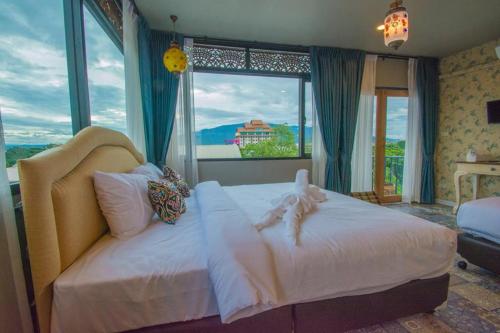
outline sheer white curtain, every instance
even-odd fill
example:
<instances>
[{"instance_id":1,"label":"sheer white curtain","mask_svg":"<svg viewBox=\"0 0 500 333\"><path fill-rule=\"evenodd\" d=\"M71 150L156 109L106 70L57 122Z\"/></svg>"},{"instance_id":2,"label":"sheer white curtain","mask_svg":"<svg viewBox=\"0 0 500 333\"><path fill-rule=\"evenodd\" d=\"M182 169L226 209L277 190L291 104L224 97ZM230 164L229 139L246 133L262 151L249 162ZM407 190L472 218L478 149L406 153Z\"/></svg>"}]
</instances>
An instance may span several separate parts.
<instances>
[{"instance_id":1,"label":"sheer white curtain","mask_svg":"<svg viewBox=\"0 0 500 333\"><path fill-rule=\"evenodd\" d=\"M313 100L312 125L312 152L311 156L312 160L312 175L311 179L313 184L324 189L325 181L326 153L324 149L323 143L316 111L314 104L314 97Z\"/></svg>"},{"instance_id":2,"label":"sheer white curtain","mask_svg":"<svg viewBox=\"0 0 500 333\"><path fill-rule=\"evenodd\" d=\"M404 162L403 176L402 197L403 202L420 202L422 160L422 145L419 104L416 82L416 77L417 59L410 59L408 69L408 125L406 138Z\"/></svg>"},{"instance_id":3,"label":"sheer white curtain","mask_svg":"<svg viewBox=\"0 0 500 333\"><path fill-rule=\"evenodd\" d=\"M33 332L27 297L21 259L19 244L12 199L9 182L7 177L3 128L0 113L0 301L0 322L5 332Z\"/></svg>"},{"instance_id":4,"label":"sheer white curtain","mask_svg":"<svg viewBox=\"0 0 500 333\"><path fill-rule=\"evenodd\" d=\"M367 55L365 60L358 114L351 165L352 172L351 181L351 192L373 191L372 182L372 149L373 127L373 113L375 97L376 71L377 55Z\"/></svg>"},{"instance_id":5,"label":"sheer white curtain","mask_svg":"<svg viewBox=\"0 0 500 333\"><path fill-rule=\"evenodd\" d=\"M181 81L179 87L179 93L173 132L172 133L167 156L167 165L179 172L185 179L192 188L198 183L198 165L196 155L195 123L194 118L193 83L193 75L192 56L193 40L189 38L184 38L184 50L188 57L189 61L188 69L181 75Z\"/></svg>"},{"instance_id":6,"label":"sheer white curtain","mask_svg":"<svg viewBox=\"0 0 500 333\"><path fill-rule=\"evenodd\" d=\"M126 114L127 134L138 150L146 157L146 152L144 126L139 68L138 47L137 33L138 29L138 16L135 10L134 4L129 0L123 0L123 35L125 82Z\"/></svg>"}]
</instances>

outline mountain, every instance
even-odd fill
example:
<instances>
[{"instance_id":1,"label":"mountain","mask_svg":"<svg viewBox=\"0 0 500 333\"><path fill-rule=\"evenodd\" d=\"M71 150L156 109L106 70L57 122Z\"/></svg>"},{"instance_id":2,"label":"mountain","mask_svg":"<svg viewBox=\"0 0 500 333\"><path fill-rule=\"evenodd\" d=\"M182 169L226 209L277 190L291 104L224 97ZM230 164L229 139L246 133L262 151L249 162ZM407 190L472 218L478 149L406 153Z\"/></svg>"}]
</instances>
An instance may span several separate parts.
<instances>
[{"instance_id":1,"label":"mountain","mask_svg":"<svg viewBox=\"0 0 500 333\"><path fill-rule=\"evenodd\" d=\"M225 140L234 139L237 128L244 126L243 122L238 124L234 124L224 125L212 128L204 129L196 132L196 145L220 145L225 144Z\"/></svg>"},{"instance_id":2,"label":"mountain","mask_svg":"<svg viewBox=\"0 0 500 333\"><path fill-rule=\"evenodd\" d=\"M243 127L244 123L234 124L224 125L212 128L206 129L201 130L196 132L196 145L222 145L226 143L225 140L229 140L234 139L237 128ZM293 133L295 138L295 142L298 143L299 126L293 125L288 127ZM305 138L312 138L312 127L305 126ZM278 126L278 124L268 124L272 127Z\"/></svg>"}]
</instances>

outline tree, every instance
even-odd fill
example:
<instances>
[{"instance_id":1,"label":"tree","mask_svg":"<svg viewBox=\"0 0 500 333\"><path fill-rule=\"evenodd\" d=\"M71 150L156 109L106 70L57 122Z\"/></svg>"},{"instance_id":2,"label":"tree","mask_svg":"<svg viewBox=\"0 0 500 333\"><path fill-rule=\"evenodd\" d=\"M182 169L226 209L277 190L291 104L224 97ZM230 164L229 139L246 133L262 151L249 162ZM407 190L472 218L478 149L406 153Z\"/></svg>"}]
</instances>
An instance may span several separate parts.
<instances>
[{"instance_id":1,"label":"tree","mask_svg":"<svg viewBox=\"0 0 500 333\"><path fill-rule=\"evenodd\" d=\"M248 144L244 147L239 149L243 158L255 158L278 157L293 157L298 155L298 148L294 141L294 137L293 132L289 129L287 125L279 125L273 128L273 133L270 139L253 144Z\"/></svg>"},{"instance_id":2,"label":"tree","mask_svg":"<svg viewBox=\"0 0 500 333\"><path fill-rule=\"evenodd\" d=\"M397 142L392 142L386 143L385 150L385 155L388 156L404 156L405 146L405 142L406 141L402 140Z\"/></svg>"},{"instance_id":3,"label":"tree","mask_svg":"<svg viewBox=\"0 0 500 333\"><path fill-rule=\"evenodd\" d=\"M21 145L8 148L6 152L6 166L11 167L15 165L19 159L23 159L28 158L45 150L59 146L56 144L49 144L42 146L23 146Z\"/></svg>"}]
</instances>

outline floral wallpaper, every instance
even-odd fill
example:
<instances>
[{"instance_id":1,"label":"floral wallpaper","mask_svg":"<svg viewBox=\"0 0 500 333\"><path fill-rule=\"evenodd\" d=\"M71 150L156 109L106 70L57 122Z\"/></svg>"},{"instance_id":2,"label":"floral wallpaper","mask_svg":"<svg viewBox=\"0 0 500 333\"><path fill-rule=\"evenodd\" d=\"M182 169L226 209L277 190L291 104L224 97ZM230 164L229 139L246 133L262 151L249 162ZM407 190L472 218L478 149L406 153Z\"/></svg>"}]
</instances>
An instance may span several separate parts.
<instances>
[{"instance_id":1,"label":"floral wallpaper","mask_svg":"<svg viewBox=\"0 0 500 333\"><path fill-rule=\"evenodd\" d=\"M436 150L436 197L442 200L455 201L455 192L453 176L456 169L455 161L465 160L468 149L474 149L478 156L478 160L500 160L500 124L487 124L486 101L500 99L500 62L495 53L495 47L500 45L500 39L487 43L441 59L440 64L440 109L438 133L438 140ZM478 197L500 196L500 177L481 176ZM462 196L468 200L472 194L472 185L470 177L462 177Z\"/></svg>"}]
</instances>

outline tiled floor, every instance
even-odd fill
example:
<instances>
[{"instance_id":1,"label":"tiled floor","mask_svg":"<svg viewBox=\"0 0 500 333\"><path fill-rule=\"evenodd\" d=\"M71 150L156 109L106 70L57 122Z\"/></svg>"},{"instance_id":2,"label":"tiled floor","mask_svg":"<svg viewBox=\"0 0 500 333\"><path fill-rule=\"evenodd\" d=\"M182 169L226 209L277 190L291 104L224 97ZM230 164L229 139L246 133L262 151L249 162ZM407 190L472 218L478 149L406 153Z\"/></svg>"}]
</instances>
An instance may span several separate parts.
<instances>
[{"instance_id":1,"label":"tiled floor","mask_svg":"<svg viewBox=\"0 0 500 333\"><path fill-rule=\"evenodd\" d=\"M455 266L452 271L447 306L433 314L421 314L358 330L352 332L388 333L411 332L419 333L450 332L476 333L485 332L500 332L500 277L476 266L469 264L467 270L463 271ZM451 214L451 208L440 205L418 205L394 204L387 207L395 209L456 229L455 216Z\"/></svg>"}]
</instances>

